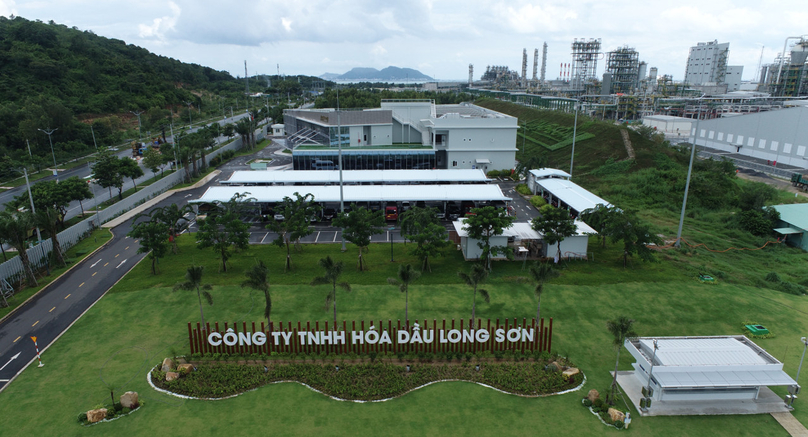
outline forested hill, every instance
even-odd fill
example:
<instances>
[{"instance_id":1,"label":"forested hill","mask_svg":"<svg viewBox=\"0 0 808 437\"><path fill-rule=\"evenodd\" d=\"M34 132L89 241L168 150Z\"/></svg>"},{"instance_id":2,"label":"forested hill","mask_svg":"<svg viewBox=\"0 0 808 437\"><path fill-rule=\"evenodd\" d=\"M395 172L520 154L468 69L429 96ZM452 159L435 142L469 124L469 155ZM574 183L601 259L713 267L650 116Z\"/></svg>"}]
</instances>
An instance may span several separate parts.
<instances>
[{"instance_id":1,"label":"forested hill","mask_svg":"<svg viewBox=\"0 0 808 437\"><path fill-rule=\"evenodd\" d=\"M206 112L213 111L215 103L211 104L216 95L224 97L243 95L244 85L227 73L153 54L147 50L124 42L51 22L30 21L20 17L10 19L0 16L0 177L21 163L39 166L50 153L49 138L37 129L55 129L53 140L57 161L93 151L93 140L88 122L92 123L99 146L109 146L122 139L124 129L137 128L137 122L129 111L142 111L143 134L149 129L156 131L172 117L187 115L189 101L195 114L199 112L201 103ZM31 157L26 142L30 142Z\"/></svg>"},{"instance_id":2,"label":"forested hill","mask_svg":"<svg viewBox=\"0 0 808 437\"><path fill-rule=\"evenodd\" d=\"M0 99L5 102L22 102L28 97L43 94L57 98L67 109L77 114L126 112L133 109L182 103L190 97L185 87L209 89L213 91L242 87L229 73L152 54L148 50L114 39L98 36L89 31L84 31L53 23L26 20L20 17L10 20L0 16Z\"/></svg>"}]
</instances>

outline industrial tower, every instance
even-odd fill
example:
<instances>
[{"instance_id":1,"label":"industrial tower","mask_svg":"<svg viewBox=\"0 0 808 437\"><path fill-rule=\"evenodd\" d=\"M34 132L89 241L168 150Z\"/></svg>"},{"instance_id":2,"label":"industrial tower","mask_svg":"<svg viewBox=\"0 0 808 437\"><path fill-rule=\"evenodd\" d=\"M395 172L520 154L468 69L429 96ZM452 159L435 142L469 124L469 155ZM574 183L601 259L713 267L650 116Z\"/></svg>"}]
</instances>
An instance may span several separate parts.
<instances>
[{"instance_id":1,"label":"industrial tower","mask_svg":"<svg viewBox=\"0 0 808 437\"><path fill-rule=\"evenodd\" d=\"M638 87L639 78L639 67L638 52L632 47L625 46L608 53L606 71L611 74L611 93L630 93Z\"/></svg>"},{"instance_id":2,"label":"industrial tower","mask_svg":"<svg viewBox=\"0 0 808 437\"><path fill-rule=\"evenodd\" d=\"M548 47L546 42L544 42L543 47L542 62L541 67L540 80L543 84L545 82L546 70L547 53L547 49Z\"/></svg>"},{"instance_id":3,"label":"industrial tower","mask_svg":"<svg viewBox=\"0 0 808 437\"><path fill-rule=\"evenodd\" d=\"M527 70L527 55L526 48L523 48L522 66L521 75L521 86L522 88L526 88L527 84L526 85L527 80L526 76Z\"/></svg>"},{"instance_id":4,"label":"industrial tower","mask_svg":"<svg viewBox=\"0 0 808 437\"><path fill-rule=\"evenodd\" d=\"M473 86L473 64L469 64L468 84L470 88L471 87Z\"/></svg>"},{"instance_id":5,"label":"industrial tower","mask_svg":"<svg viewBox=\"0 0 808 437\"><path fill-rule=\"evenodd\" d=\"M601 43L601 38L585 40L583 38L579 41L576 37L571 45L572 51L572 67L571 86L573 90L583 90L585 83L596 79L597 65L597 58L600 53Z\"/></svg>"},{"instance_id":6,"label":"industrial tower","mask_svg":"<svg viewBox=\"0 0 808 437\"><path fill-rule=\"evenodd\" d=\"M538 54L538 49L534 49L533 71L532 77L532 81L535 82L537 81L537 74Z\"/></svg>"}]
</instances>

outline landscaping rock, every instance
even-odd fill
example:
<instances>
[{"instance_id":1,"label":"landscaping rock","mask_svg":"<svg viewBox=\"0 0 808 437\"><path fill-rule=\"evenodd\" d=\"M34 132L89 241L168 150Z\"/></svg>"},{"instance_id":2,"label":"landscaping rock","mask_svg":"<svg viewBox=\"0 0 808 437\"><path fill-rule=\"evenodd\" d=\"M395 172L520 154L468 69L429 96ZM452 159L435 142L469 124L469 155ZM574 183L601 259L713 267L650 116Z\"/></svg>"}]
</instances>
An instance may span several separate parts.
<instances>
[{"instance_id":1,"label":"landscaping rock","mask_svg":"<svg viewBox=\"0 0 808 437\"><path fill-rule=\"evenodd\" d=\"M612 422L618 421L624 421L625 419L625 414L622 412L618 410L613 408L609 408L608 413L610 417Z\"/></svg>"},{"instance_id":2,"label":"landscaping rock","mask_svg":"<svg viewBox=\"0 0 808 437\"><path fill-rule=\"evenodd\" d=\"M87 418L89 423L95 423L105 419L108 410L105 408L98 409L87 411Z\"/></svg>"},{"instance_id":3,"label":"landscaping rock","mask_svg":"<svg viewBox=\"0 0 808 437\"><path fill-rule=\"evenodd\" d=\"M192 372L194 370L194 366L191 364L179 364L177 367L178 372L187 374Z\"/></svg>"},{"instance_id":4,"label":"landscaping rock","mask_svg":"<svg viewBox=\"0 0 808 437\"><path fill-rule=\"evenodd\" d=\"M162 363L161 370L163 372L170 372L174 367L175 369L175 364L173 360L170 358L165 358Z\"/></svg>"},{"instance_id":5,"label":"landscaping rock","mask_svg":"<svg viewBox=\"0 0 808 437\"><path fill-rule=\"evenodd\" d=\"M179 378L179 373L175 372L167 372L166 375L166 381L172 381L178 378Z\"/></svg>"},{"instance_id":6,"label":"landscaping rock","mask_svg":"<svg viewBox=\"0 0 808 437\"><path fill-rule=\"evenodd\" d=\"M139 405L138 397L138 393L129 391L120 396L120 402L123 408L135 409L137 405Z\"/></svg>"},{"instance_id":7,"label":"landscaping rock","mask_svg":"<svg viewBox=\"0 0 808 437\"><path fill-rule=\"evenodd\" d=\"M178 364L186 364L187 362L185 358L186 357L176 357L177 363Z\"/></svg>"},{"instance_id":8,"label":"landscaping rock","mask_svg":"<svg viewBox=\"0 0 808 437\"><path fill-rule=\"evenodd\" d=\"M587 399L594 403L596 400L600 398L599 392L595 389L592 389L588 392Z\"/></svg>"},{"instance_id":9,"label":"landscaping rock","mask_svg":"<svg viewBox=\"0 0 808 437\"><path fill-rule=\"evenodd\" d=\"M573 367L567 369L562 372L562 376L566 379L568 379L577 374L580 373L580 369Z\"/></svg>"}]
</instances>

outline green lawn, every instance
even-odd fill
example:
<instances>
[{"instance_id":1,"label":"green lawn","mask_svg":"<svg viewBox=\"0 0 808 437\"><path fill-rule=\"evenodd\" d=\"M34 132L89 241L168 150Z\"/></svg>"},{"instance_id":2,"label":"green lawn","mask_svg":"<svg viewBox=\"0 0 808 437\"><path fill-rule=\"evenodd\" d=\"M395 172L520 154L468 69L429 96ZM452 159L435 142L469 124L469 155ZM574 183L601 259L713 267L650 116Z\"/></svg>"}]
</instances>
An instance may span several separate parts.
<instances>
[{"instance_id":1,"label":"green lawn","mask_svg":"<svg viewBox=\"0 0 808 437\"><path fill-rule=\"evenodd\" d=\"M166 356L187 351L187 322L198 320L199 310L194 293L169 291L192 261L206 266L205 282L213 283L214 306L204 306L207 321L261 321L263 297L239 287L245 269L258 257L270 265L274 320L326 320L331 315L323 309L326 288L306 285L318 272L315 259L329 254L347 262L344 279L354 284L353 292L338 294L340 319L394 319L403 317L403 296L386 282L402 262L412 262L401 245L395 245L397 263L390 263L388 245L373 245L367 255L371 271L355 271L356 249L340 254L338 245L307 246L293 257L294 272L282 274L284 250L273 246L254 246L234 257L229 272L220 274L212 251L197 251L188 235L182 238L181 256L170 256L160 262L162 273L155 277L148 274L148 263L142 263L43 354L45 368L30 367L0 395L1 435L141 435L165 432L175 435L249 435L268 432L284 435L437 435L456 434L479 435L595 435L616 433L579 405L579 399L589 388L606 389L615 357L604 322L624 313L636 319L636 329L640 335L697 335L740 334L743 321L763 323L777 336L757 343L785 363L786 372L794 376L801 351L799 339L808 329L806 297L789 295L774 290L734 284L703 285L694 280L677 259L653 264L637 262L623 271L614 248L595 252L595 262L571 262L560 279L545 287L542 316L554 318L553 350L569 357L587 374L588 382L582 392L537 399L519 398L467 383L440 383L385 403L360 404L334 401L294 383L273 384L233 399L213 402L182 400L153 392L144 380L148 369ZM458 318L470 316L471 292L456 280L456 269L468 267L452 249L410 289L410 318ZM636 414L630 430L638 435L781 436L788 435L771 416L679 417L640 418ZM478 301L478 315L483 318L532 317L536 304L530 285L519 280L522 262L495 263L493 275L486 285L492 302ZM101 378L116 386L116 396L126 390L138 391L147 404L143 410L116 421L82 429L75 421L76 414L103 403L110 397ZM808 415L797 400L796 418L808 424ZM631 357L623 352L619 368L630 369Z\"/></svg>"}]
</instances>

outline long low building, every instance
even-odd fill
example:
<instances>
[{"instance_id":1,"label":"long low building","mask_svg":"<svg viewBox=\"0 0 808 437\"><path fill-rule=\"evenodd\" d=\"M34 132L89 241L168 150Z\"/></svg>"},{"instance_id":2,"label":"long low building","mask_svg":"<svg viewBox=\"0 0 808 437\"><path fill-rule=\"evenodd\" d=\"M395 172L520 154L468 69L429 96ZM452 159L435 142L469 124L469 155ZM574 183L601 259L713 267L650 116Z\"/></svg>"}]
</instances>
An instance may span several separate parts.
<instances>
[{"instance_id":1,"label":"long low building","mask_svg":"<svg viewBox=\"0 0 808 437\"><path fill-rule=\"evenodd\" d=\"M469 183L482 184L492 182L481 169L460 169L454 170L346 170L342 172L343 184L396 184L400 185L413 184L456 184ZM336 170L295 170L293 171L235 171L229 179L219 183L229 185L329 185L340 184L340 172Z\"/></svg>"},{"instance_id":2,"label":"long low building","mask_svg":"<svg viewBox=\"0 0 808 437\"><path fill-rule=\"evenodd\" d=\"M343 199L346 204L354 202L443 202L460 201L483 202L508 202L512 199L504 195L499 186L492 184L476 185L471 190L469 186L458 185L356 185L343 187ZM189 201L189 203L204 203L225 202L231 199L237 194L246 194L252 203L279 203L286 197L293 198L296 192L302 195L310 193L314 196L314 202L340 202L340 186L311 185L313 186L253 186L249 187L239 186L216 186L208 188L200 198Z\"/></svg>"}]
</instances>

